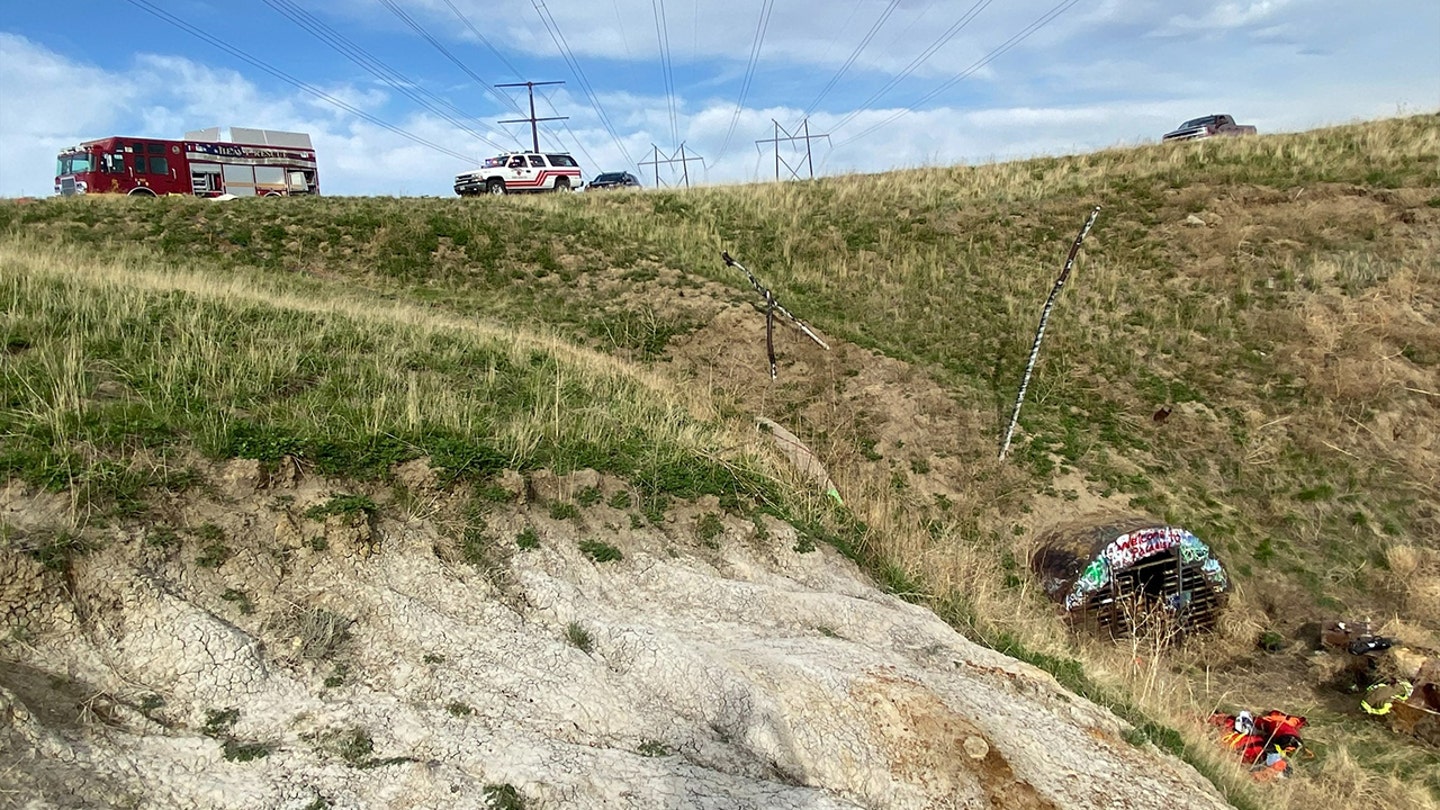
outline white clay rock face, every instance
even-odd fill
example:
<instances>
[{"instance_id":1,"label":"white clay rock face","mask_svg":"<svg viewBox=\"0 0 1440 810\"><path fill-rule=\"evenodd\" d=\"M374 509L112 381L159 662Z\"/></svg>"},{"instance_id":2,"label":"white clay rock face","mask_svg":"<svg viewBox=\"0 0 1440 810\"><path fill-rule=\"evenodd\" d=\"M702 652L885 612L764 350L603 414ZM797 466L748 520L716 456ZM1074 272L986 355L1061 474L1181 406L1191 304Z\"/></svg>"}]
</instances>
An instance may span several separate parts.
<instances>
[{"instance_id":1,"label":"white clay rock face","mask_svg":"<svg viewBox=\"0 0 1440 810\"><path fill-rule=\"evenodd\" d=\"M930 612L879 591L855 566L826 545L811 549L788 524L737 517L711 502L674 505L656 526L615 496L624 485L595 475L506 477L506 494L477 514L419 470L408 470L413 498L402 505L377 487L369 510L333 509L339 486L314 476L262 476L253 461L217 467L207 494L177 500L164 524L85 530L85 548L64 532L65 509L17 485L0 492L0 513L9 529L0 545L0 612L7 638L0 650L0 806L31 808L756 808L1127 808L1217 808L1227 806L1203 776L1169 755L1124 740L1125 724L1033 667L971 643Z\"/></svg>"}]
</instances>

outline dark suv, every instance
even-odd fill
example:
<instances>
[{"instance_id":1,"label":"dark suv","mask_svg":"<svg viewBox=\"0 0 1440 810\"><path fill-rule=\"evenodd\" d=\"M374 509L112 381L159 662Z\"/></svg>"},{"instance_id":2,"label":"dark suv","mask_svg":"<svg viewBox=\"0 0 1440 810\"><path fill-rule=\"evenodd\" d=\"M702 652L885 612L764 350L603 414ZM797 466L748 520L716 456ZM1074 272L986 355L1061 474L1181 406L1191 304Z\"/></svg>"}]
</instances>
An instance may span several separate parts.
<instances>
[{"instance_id":1,"label":"dark suv","mask_svg":"<svg viewBox=\"0 0 1440 810\"><path fill-rule=\"evenodd\" d=\"M589 189L601 189L635 187L640 187L641 183L634 175L628 172L611 172L599 174L589 185Z\"/></svg>"}]
</instances>

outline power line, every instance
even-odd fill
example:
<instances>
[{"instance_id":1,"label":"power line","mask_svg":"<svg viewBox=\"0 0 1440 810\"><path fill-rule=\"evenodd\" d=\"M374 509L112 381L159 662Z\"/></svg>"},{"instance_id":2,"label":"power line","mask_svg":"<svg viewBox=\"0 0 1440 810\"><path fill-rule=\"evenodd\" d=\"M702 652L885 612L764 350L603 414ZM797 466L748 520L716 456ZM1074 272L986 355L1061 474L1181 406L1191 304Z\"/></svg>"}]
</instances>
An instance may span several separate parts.
<instances>
[{"instance_id":1,"label":"power line","mask_svg":"<svg viewBox=\"0 0 1440 810\"><path fill-rule=\"evenodd\" d=\"M858 105L832 128L838 129L858 115L860 111L865 109L872 103L882 97L906 78L912 74L936 52L951 40L972 21L982 11L990 5L993 0L978 0L965 13L901 71L882 87Z\"/></svg>"},{"instance_id":2,"label":"power line","mask_svg":"<svg viewBox=\"0 0 1440 810\"><path fill-rule=\"evenodd\" d=\"M527 112L523 110L512 99L507 97L494 89L479 75L473 71L463 62L459 61L459 58L452 53L433 36L413 17L398 6L394 0L380 0L380 2L398 17L404 24L409 26L411 30L421 36L450 61L455 63L458 68L481 85L482 89L497 98L506 105L522 116ZM459 10L455 5L446 1L449 7L461 20L461 22L468 26L475 35L480 36L480 40L506 64L513 70L515 65L510 65L510 62L504 60L504 56L500 56L500 52L490 45L490 40L486 39L480 33ZM531 140L536 151L540 151L540 141L539 134L534 126L534 121L536 121L536 114L534 114L534 89L531 85L530 104L530 117L523 119L530 124L530 128ZM577 139L576 144L588 160L593 161ZM513 121L500 121L504 124L513 123ZM549 82L543 82L543 84L549 84ZM506 86L504 85L494 85L497 86ZM555 119L559 120L560 116Z\"/></svg>"},{"instance_id":3,"label":"power line","mask_svg":"<svg viewBox=\"0 0 1440 810\"><path fill-rule=\"evenodd\" d=\"M763 0L756 28L756 33L753 39L750 57L742 83L739 98L721 147L717 163L724 158L741 114L749 91L760 52L768 26L774 0Z\"/></svg>"},{"instance_id":4,"label":"power line","mask_svg":"<svg viewBox=\"0 0 1440 810\"><path fill-rule=\"evenodd\" d=\"M668 37L668 24L665 13L664 0L652 0L652 11L654 12L660 55L663 85L666 92L672 138L672 142L678 139L677 117L675 107L675 96L673 74L673 67L670 56Z\"/></svg>"},{"instance_id":5,"label":"power line","mask_svg":"<svg viewBox=\"0 0 1440 810\"><path fill-rule=\"evenodd\" d=\"M467 29L498 59L507 66L517 78L521 78L519 69L504 56L451 0L444 0L445 4ZM568 123L561 123L578 150L594 166L595 161L585 148L578 136L571 130ZM524 110L510 98L501 94L505 104L518 114L524 115ZM548 141L562 147L564 143L556 136L547 131L546 136ZM557 112L547 97L546 102L551 108L551 112ZM530 115L534 117L533 107Z\"/></svg>"},{"instance_id":6,"label":"power line","mask_svg":"<svg viewBox=\"0 0 1440 810\"><path fill-rule=\"evenodd\" d=\"M520 72L499 50L494 47L484 35L454 4L451 0L444 0L445 4L455 15L486 48L503 63L518 77ZM506 101L518 112L522 111L506 96Z\"/></svg>"},{"instance_id":7,"label":"power line","mask_svg":"<svg viewBox=\"0 0 1440 810\"><path fill-rule=\"evenodd\" d=\"M893 115L836 145L837 148L856 141L912 112L912 108L925 103L987 65L1051 22L1081 0L1063 0L1023 29L957 75L915 101L908 107L897 112Z\"/></svg>"},{"instance_id":8,"label":"power line","mask_svg":"<svg viewBox=\"0 0 1440 810\"><path fill-rule=\"evenodd\" d=\"M882 12L859 44L802 114L801 118L807 118L854 63L860 54L878 33L880 29L893 13L899 4L900 0L892 0Z\"/></svg>"},{"instance_id":9,"label":"power line","mask_svg":"<svg viewBox=\"0 0 1440 810\"><path fill-rule=\"evenodd\" d=\"M496 97L502 103L516 108L516 112L521 112L512 100L495 91L486 80L475 72L451 52L437 39L392 0L378 0L384 5L399 19L428 42L438 51L475 81L482 89Z\"/></svg>"},{"instance_id":10,"label":"power line","mask_svg":"<svg viewBox=\"0 0 1440 810\"><path fill-rule=\"evenodd\" d=\"M315 87L296 78L186 22L154 6L147 0L125 0L132 5L258 68L283 81L332 105L415 143L468 163L473 157L434 143L363 111Z\"/></svg>"},{"instance_id":11,"label":"power line","mask_svg":"<svg viewBox=\"0 0 1440 810\"><path fill-rule=\"evenodd\" d=\"M553 41L573 73L604 127L629 165L640 168L625 148L623 142L599 102L598 98L565 39L557 23L542 0L532 0L532 4Z\"/></svg>"},{"instance_id":12,"label":"power line","mask_svg":"<svg viewBox=\"0 0 1440 810\"><path fill-rule=\"evenodd\" d=\"M506 148L472 128L464 119L469 118L467 114L446 100L427 91L415 82L377 58L367 50L348 39L288 0L263 0L273 9L385 83L423 107L495 149L502 151ZM441 109L439 105L449 108L454 114Z\"/></svg>"}]
</instances>

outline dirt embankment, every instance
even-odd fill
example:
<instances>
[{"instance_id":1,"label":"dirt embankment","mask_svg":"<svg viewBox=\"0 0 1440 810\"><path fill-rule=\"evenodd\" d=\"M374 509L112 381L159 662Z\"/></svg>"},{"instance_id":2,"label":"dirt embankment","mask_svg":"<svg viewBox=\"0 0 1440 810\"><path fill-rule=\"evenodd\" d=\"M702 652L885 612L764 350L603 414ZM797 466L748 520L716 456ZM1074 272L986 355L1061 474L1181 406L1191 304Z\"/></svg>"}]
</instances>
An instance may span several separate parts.
<instances>
[{"instance_id":1,"label":"dirt embankment","mask_svg":"<svg viewBox=\"0 0 1440 810\"><path fill-rule=\"evenodd\" d=\"M593 475L508 477L509 500L496 498L484 509L438 485L421 462L402 469L403 490L360 492L295 470L265 471L251 461L215 467L209 494L170 503L172 530L154 526L113 530L84 549L63 542L69 501L11 487L0 493L6 532L0 611L10 635L0 651L0 804L33 807L482 807L513 800L527 807L978 807L1037 808L1225 806L1211 786L1184 763L1129 743L1118 719L1058 686L1050 676L968 642L929 612L881 593L831 548L808 549L787 524L737 519L710 503L682 504L654 526L627 507L622 484ZM379 508L345 511L364 495Z\"/></svg>"}]
</instances>

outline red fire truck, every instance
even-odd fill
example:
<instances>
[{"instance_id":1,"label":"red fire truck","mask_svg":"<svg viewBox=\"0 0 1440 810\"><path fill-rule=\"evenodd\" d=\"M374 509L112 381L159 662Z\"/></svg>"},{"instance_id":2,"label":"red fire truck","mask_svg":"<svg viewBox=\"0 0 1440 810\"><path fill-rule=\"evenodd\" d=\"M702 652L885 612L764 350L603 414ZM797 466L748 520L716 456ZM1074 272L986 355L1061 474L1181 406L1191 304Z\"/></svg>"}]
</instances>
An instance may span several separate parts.
<instances>
[{"instance_id":1,"label":"red fire truck","mask_svg":"<svg viewBox=\"0 0 1440 810\"><path fill-rule=\"evenodd\" d=\"M235 196L276 196L320 193L316 157L308 134L234 127L187 132L183 141L127 137L112 137L89 141L58 154L55 193L62 195L105 193L151 196L180 193L204 197Z\"/></svg>"}]
</instances>

